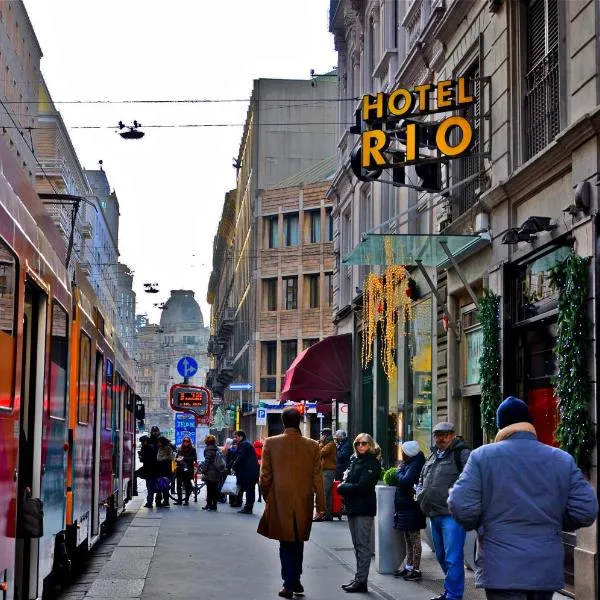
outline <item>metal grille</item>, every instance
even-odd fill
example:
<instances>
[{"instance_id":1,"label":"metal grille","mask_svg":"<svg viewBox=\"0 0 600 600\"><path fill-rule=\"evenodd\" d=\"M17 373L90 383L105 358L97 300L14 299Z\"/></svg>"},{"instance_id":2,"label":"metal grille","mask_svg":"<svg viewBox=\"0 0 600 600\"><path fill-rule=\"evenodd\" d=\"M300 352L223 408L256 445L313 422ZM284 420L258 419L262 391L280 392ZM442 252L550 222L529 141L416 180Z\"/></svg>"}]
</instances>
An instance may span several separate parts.
<instances>
[{"instance_id":1,"label":"metal grille","mask_svg":"<svg viewBox=\"0 0 600 600\"><path fill-rule=\"evenodd\" d=\"M479 155L480 149L479 134L481 110L480 77L479 63L478 62L464 75L469 82L470 94L477 100L461 113L473 125L473 137L474 141L469 155L454 162L456 176L452 178L457 183L480 173L482 162ZM458 187L453 195L453 203L452 212L453 219L463 214L473 207L478 198L477 191L480 186L479 178L475 177Z\"/></svg>"},{"instance_id":2,"label":"metal grille","mask_svg":"<svg viewBox=\"0 0 600 600\"><path fill-rule=\"evenodd\" d=\"M529 6L527 13L527 63L525 109L526 126L525 135L526 161L547 146L560 131L559 104L559 63L558 42L559 38L558 15L558 0L538 0Z\"/></svg>"}]
</instances>

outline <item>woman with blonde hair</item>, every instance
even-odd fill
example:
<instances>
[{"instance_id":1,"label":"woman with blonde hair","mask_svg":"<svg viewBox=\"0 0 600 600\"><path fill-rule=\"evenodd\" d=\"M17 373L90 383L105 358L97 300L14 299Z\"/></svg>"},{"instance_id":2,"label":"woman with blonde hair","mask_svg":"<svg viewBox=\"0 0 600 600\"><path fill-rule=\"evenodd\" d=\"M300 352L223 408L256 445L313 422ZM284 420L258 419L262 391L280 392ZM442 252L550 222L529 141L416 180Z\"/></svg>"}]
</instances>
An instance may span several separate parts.
<instances>
[{"instance_id":1,"label":"woman with blonde hair","mask_svg":"<svg viewBox=\"0 0 600 600\"><path fill-rule=\"evenodd\" d=\"M354 456L346 478L338 488L338 492L343 496L347 512L349 526L356 557L357 565L356 574L353 580L348 584L342 585L342 589L349 593L368 592L367 583L371 559L371 536L376 509L375 487L380 478L381 470L381 449L368 433L359 433L353 442Z\"/></svg>"}]
</instances>

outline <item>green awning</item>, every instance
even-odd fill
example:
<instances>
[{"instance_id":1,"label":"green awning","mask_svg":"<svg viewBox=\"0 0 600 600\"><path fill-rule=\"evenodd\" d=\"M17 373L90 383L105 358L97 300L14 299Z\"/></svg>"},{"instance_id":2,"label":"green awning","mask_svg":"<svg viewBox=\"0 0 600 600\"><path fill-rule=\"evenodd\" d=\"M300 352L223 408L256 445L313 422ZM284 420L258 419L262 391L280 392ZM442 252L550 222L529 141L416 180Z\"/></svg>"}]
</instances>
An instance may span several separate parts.
<instances>
[{"instance_id":1,"label":"green awning","mask_svg":"<svg viewBox=\"0 0 600 600\"><path fill-rule=\"evenodd\" d=\"M342 262L349 265L400 265L411 266L416 265L420 262L424 267L438 267L447 262L448 258L443 246L447 247L453 258L479 248L490 243L488 239L477 235L440 235L418 234L367 234L361 242L344 258Z\"/></svg>"}]
</instances>

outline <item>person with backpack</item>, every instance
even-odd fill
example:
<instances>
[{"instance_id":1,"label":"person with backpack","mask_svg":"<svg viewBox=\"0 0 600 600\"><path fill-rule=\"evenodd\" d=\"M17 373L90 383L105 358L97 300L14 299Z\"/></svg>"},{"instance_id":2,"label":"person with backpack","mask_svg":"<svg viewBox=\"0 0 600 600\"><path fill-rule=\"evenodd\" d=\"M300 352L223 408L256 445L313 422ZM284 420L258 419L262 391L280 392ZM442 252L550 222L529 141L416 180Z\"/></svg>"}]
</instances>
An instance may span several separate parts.
<instances>
[{"instance_id":1,"label":"person with backpack","mask_svg":"<svg viewBox=\"0 0 600 600\"><path fill-rule=\"evenodd\" d=\"M462 600L464 593L464 545L466 537L466 531L451 515L447 504L450 490L459 477L468 460L470 452L463 439L456 436L453 422L440 422L433 428L434 444L433 451L423 467L416 490L417 500L424 515L430 518L431 529L436 557L445 574L444 593L430 600Z\"/></svg>"},{"instance_id":2,"label":"person with backpack","mask_svg":"<svg viewBox=\"0 0 600 600\"><path fill-rule=\"evenodd\" d=\"M206 435L204 442L206 447L204 451L204 459L200 466L200 471L206 484L207 494L207 503L202 510L217 511L217 503L219 495L219 486L222 478L222 474L225 470L226 464L224 456L216 445L216 439L214 435Z\"/></svg>"},{"instance_id":3,"label":"person with backpack","mask_svg":"<svg viewBox=\"0 0 600 600\"><path fill-rule=\"evenodd\" d=\"M233 465L233 469L236 475L237 483L245 494L246 502L244 507L238 512L241 514L252 514L255 497L255 488L259 478L259 468L257 456L254 447L248 440L244 431L238 430L234 434L237 449L235 461Z\"/></svg>"}]
</instances>

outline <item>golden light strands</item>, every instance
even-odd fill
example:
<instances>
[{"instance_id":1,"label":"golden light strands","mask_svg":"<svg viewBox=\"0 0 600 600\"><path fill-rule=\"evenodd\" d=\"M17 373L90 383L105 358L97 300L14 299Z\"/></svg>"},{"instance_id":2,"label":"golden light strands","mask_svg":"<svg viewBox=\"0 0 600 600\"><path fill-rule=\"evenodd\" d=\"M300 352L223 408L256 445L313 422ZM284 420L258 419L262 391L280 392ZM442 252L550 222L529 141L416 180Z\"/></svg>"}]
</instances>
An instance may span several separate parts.
<instances>
[{"instance_id":1,"label":"golden light strands","mask_svg":"<svg viewBox=\"0 0 600 600\"><path fill-rule=\"evenodd\" d=\"M383 309L383 283L382 278L374 273L370 273L365 279L363 289L363 325L362 348L362 362L364 368L372 361L373 345L377 332L377 322Z\"/></svg>"}]
</instances>

